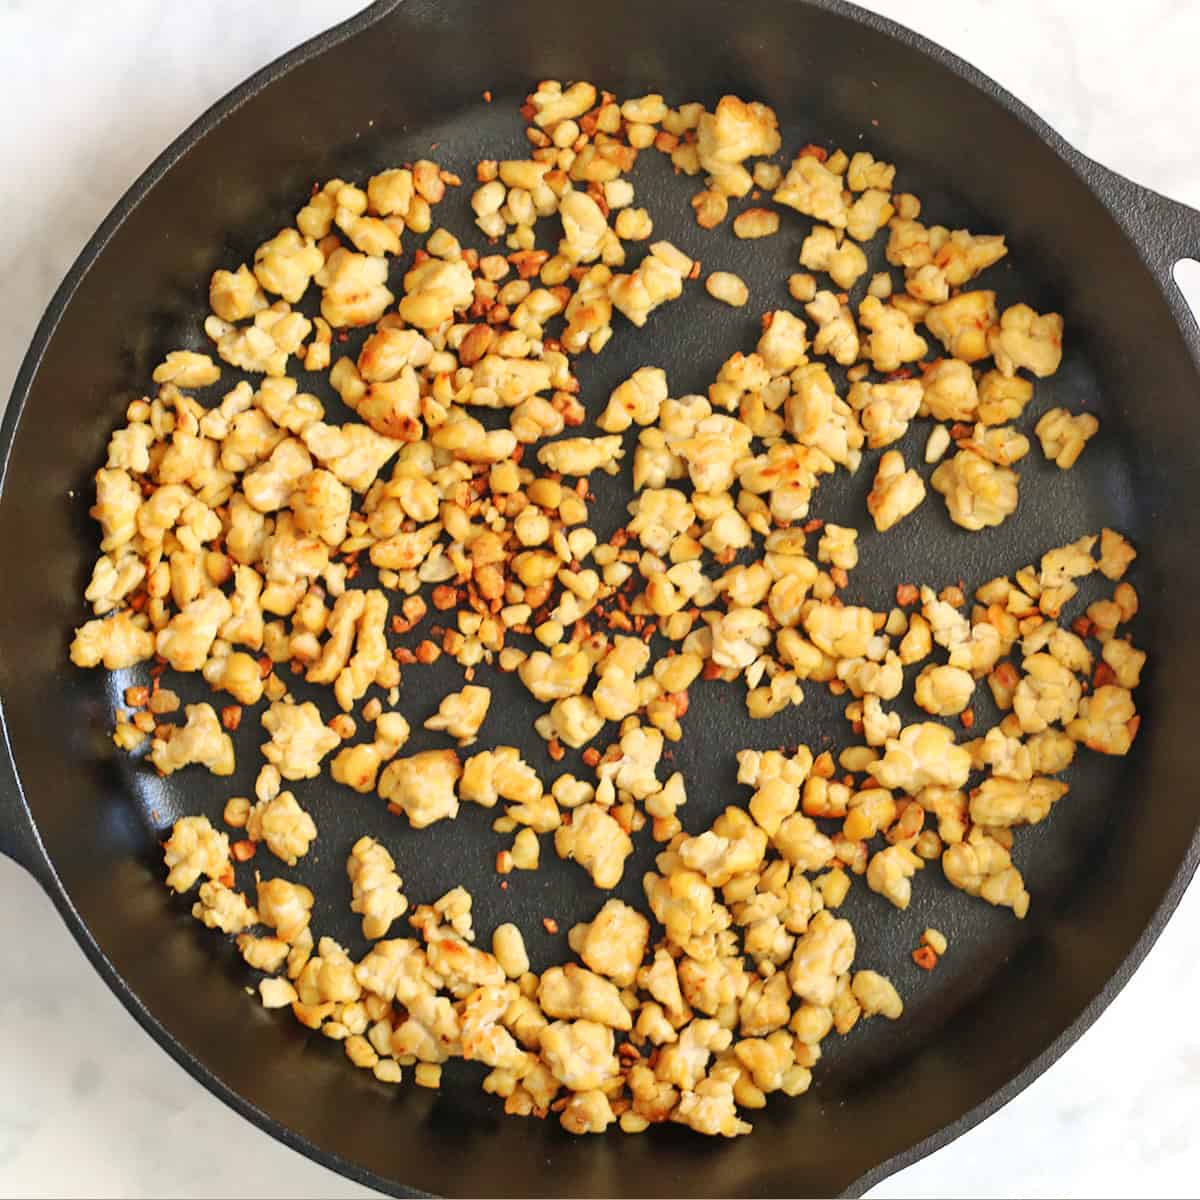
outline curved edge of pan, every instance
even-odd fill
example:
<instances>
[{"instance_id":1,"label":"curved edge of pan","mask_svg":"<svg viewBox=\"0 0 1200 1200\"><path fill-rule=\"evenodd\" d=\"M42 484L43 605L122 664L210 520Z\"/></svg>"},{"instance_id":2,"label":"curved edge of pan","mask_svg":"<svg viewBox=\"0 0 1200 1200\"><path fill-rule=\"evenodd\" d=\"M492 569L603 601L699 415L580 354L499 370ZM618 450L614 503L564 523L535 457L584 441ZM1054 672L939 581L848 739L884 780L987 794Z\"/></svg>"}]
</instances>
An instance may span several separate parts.
<instances>
[{"instance_id":1,"label":"curved edge of pan","mask_svg":"<svg viewBox=\"0 0 1200 1200\"><path fill-rule=\"evenodd\" d=\"M841 1197L860 1197L873 1186L958 1139L1013 1100L1060 1059L1093 1025L1128 983L1161 935L1200 866L1200 834L1199 830L1189 846L1184 861L1147 926L1106 984L1068 1028L1023 1069L979 1104L933 1134L863 1173L846 1187Z\"/></svg>"},{"instance_id":2,"label":"curved edge of pan","mask_svg":"<svg viewBox=\"0 0 1200 1200\"><path fill-rule=\"evenodd\" d=\"M1200 211L1146 187L1095 160L1068 141L1022 100L962 57L905 25L846 0L797 0L804 5L840 14L916 51L949 70L998 103L1048 145L1075 172L1104 203L1154 275L1189 346L1194 361L1200 366L1200 317L1192 311L1172 277L1172 268L1181 258L1200 258Z\"/></svg>"},{"instance_id":3,"label":"curved edge of pan","mask_svg":"<svg viewBox=\"0 0 1200 1200\"><path fill-rule=\"evenodd\" d=\"M267 1134L323 1166L361 1184L398 1197L425 1197L430 1195L368 1172L352 1161L329 1153L300 1136L248 1101L186 1049L168 1031L131 988L104 953L70 899L43 846L24 795L0 700L0 851L30 873L44 889L93 968L136 1021L178 1065L224 1103ZM8 405L0 422L0 494L2 498L15 436L31 386L46 348L82 279L121 225L180 158L244 103L294 68L370 28L398 6L403 0L376 0L354 16L318 34L264 66L210 106L178 135L125 191L89 239L55 291L38 324L14 380Z\"/></svg>"},{"instance_id":4,"label":"curved edge of pan","mask_svg":"<svg viewBox=\"0 0 1200 1200\"><path fill-rule=\"evenodd\" d=\"M1193 360L1200 366L1200 323L1173 280L1172 267L1181 258L1200 257L1200 212L1143 186L1089 157L1063 137L1033 110L995 80L949 50L904 25L845 0L801 0L806 4L842 13L924 54L984 92L1027 126L1079 175L1110 211L1156 279L1190 349ZM1173 879L1149 922L1109 980L1073 1022L1046 1049L985 1100L933 1134L856 1177L841 1194L847 1197L861 1196L873 1186L956 1140L1013 1100L1063 1056L1086 1033L1127 984L1158 939L1200 866L1200 831L1198 827Z\"/></svg>"},{"instance_id":5,"label":"curved edge of pan","mask_svg":"<svg viewBox=\"0 0 1200 1200\"><path fill-rule=\"evenodd\" d=\"M887 17L842 0L798 0L805 5L842 15L922 54L985 93L1029 128L1078 174L1104 202L1156 278L1199 366L1200 327L1171 277L1171 267L1179 259L1200 253L1200 212L1141 186L1089 158L1068 142L1016 96L956 54ZM45 889L90 962L135 1019L176 1062L226 1104L267 1133L320 1164L362 1184L395 1196L416 1197L429 1195L377 1175L302 1138L244 1098L180 1045L126 983L94 939L65 891L37 836L6 736L0 756L0 809L9 828L0 839L0 850L30 871ZM78 285L118 229L146 195L189 150L234 111L292 69L374 26L404 1L378 0L357 14L272 61L208 108L148 166L117 202L80 253L50 301L18 371L0 430L0 497L4 489L15 433L42 355ZM856 1177L840 1194L854 1197L961 1136L1017 1096L1066 1052L1090 1027L1124 987L1157 940L1200 864L1200 833L1198 829L1151 920L1103 988L1071 1024L1045 1050L984 1101L934 1133Z\"/></svg>"},{"instance_id":6,"label":"curved edge of pan","mask_svg":"<svg viewBox=\"0 0 1200 1200\"><path fill-rule=\"evenodd\" d=\"M1156 279L1189 346L1193 360L1200 366L1200 323L1172 278L1172 268L1180 258L1200 257L1200 212L1143 186L1089 157L1059 134L1030 107L989 76L953 52L904 25L845 0L801 0L807 4L841 13L922 53L984 92L1028 127L1079 175L1112 213ZM1198 828L1173 879L1149 922L1109 980L1073 1022L1046 1049L985 1100L933 1134L856 1177L840 1195L857 1198L882 1181L953 1142L1013 1100L1060 1059L1087 1032L1128 983L1158 939L1200 866L1200 832Z\"/></svg>"},{"instance_id":7,"label":"curved edge of pan","mask_svg":"<svg viewBox=\"0 0 1200 1200\"><path fill-rule=\"evenodd\" d=\"M126 190L85 245L50 300L18 370L0 428L0 497L4 490L9 459L26 398L45 349L77 287L119 227L167 172L199 141L245 103L294 68L371 27L404 0L376 0L356 15L313 37L264 66L210 106L174 139Z\"/></svg>"},{"instance_id":8,"label":"curved edge of pan","mask_svg":"<svg viewBox=\"0 0 1200 1200\"><path fill-rule=\"evenodd\" d=\"M188 1051L146 1006L102 950L67 893L37 834L17 775L0 704L0 823L8 828L15 820L20 828L14 838L9 831L0 836L0 852L28 870L45 891L93 969L139 1025L176 1064L215 1097L266 1134L331 1171L386 1194L404 1198L424 1198L431 1195L362 1169L358 1164L327 1151L300 1136L232 1088L200 1059Z\"/></svg>"},{"instance_id":9,"label":"curved edge of pan","mask_svg":"<svg viewBox=\"0 0 1200 1200\"><path fill-rule=\"evenodd\" d=\"M1156 279L1180 330L1189 346L1193 360L1200 366L1200 315L1191 308L1174 278L1173 269L1181 259L1200 259L1200 211L1145 187L1083 154L1068 143L1063 143L1065 150L1060 152L1102 200L1125 231Z\"/></svg>"}]
</instances>

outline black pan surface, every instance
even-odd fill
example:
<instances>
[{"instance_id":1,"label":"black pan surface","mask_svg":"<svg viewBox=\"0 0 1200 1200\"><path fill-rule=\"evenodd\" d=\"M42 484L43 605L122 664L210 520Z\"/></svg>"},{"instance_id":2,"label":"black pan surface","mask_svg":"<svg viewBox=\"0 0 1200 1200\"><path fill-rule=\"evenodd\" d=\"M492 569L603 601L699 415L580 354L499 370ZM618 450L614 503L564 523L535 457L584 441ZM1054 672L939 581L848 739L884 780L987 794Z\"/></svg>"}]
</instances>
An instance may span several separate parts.
<instances>
[{"instance_id":1,"label":"black pan surface","mask_svg":"<svg viewBox=\"0 0 1200 1200\"><path fill-rule=\"evenodd\" d=\"M858 1188L951 1137L1021 1088L1095 1017L1145 951L1193 869L1197 811L1188 709L1195 696L1195 649L1166 632L1183 627L1194 583L1196 423L1179 406L1196 389L1195 324L1161 289L1164 267L1200 236L1200 216L1126 183L1069 151L1005 94L904 31L840 4L759 4L707 7L612 5L595 30L541 2L497 10L481 2L383 4L258 76L169 150L99 232L44 321L9 408L0 548L35 560L30 586L0 594L0 683L14 768L13 821L0 842L32 864L111 983L178 1059L270 1131L334 1167L383 1189L486 1194L823 1194ZM977 584L1107 523L1128 533L1143 551L1132 579L1144 599L1133 637L1153 658L1139 697L1144 729L1129 760L1081 756L1053 818L1019 837L1016 855L1035 899L1024 924L950 889L931 868L904 915L859 886L846 907L861 943L857 963L897 977L908 1006L900 1024L872 1023L828 1047L811 1094L758 1113L754 1137L718 1146L671 1128L645 1138L570 1140L554 1125L504 1119L468 1064L450 1064L442 1091L388 1090L346 1066L336 1046L258 1008L240 993L250 974L220 938L206 936L162 887L157 841L176 816L201 810L216 819L228 795L250 793L262 734L249 713L238 738L239 772L228 782L189 772L166 779L113 751L106 737L123 687L144 677L74 672L63 655L93 551L90 480L112 426L166 349L204 344L198 321L211 269L238 263L291 216L313 180L356 178L427 153L468 178L475 159L523 152L517 105L540 77L588 78L625 96L660 89L675 103L733 92L772 103L784 129L781 163L807 141L869 150L901 165L897 186L921 195L927 220L1008 234L1012 254L981 281L1000 297L1066 313L1068 354L1060 374L1040 384L1023 428L1055 404L1097 412L1103 427L1074 472L1059 472L1034 449L1022 467L1022 505L1001 529L971 536L951 525L938 496L885 538L862 524L873 465L823 485L813 515L863 529L850 594L882 608L898 581ZM290 875L318 892L314 928L363 951L342 865L354 838L369 832L391 847L411 899L428 902L457 881L474 892L477 929L516 919L538 967L564 959L569 925L592 915L605 898L544 842L542 870L498 883L491 815L475 810L421 832L323 778L295 789L322 831L314 850ZM643 363L666 366L673 395L704 390L731 349L753 345L760 311L788 304L785 283L810 222L786 213L781 236L756 244L697 229L686 201L695 187L647 152L633 179L661 237L750 283L752 304L741 313L715 305L699 288L577 367L590 413L597 414L613 385ZM846 743L840 702L813 686L803 707L766 722L748 722L738 688L697 684L675 760L690 784L685 825L702 829L724 805L748 798L734 781L736 748ZM529 726L534 712L518 682L495 673L485 744L518 744L546 779L557 771ZM406 670L400 706L417 732L406 752L444 743L418 726L462 674L445 661ZM910 968L907 954L929 923L947 932L955 950L931 976ZM599 533L621 524L629 467L618 479L595 482ZM474 245L466 189L437 210L437 220ZM656 847L644 839L617 894L636 902ZM917 463L929 427L919 424L899 448ZM327 384L301 379L337 406ZM186 700L204 693L175 677Z\"/></svg>"}]
</instances>

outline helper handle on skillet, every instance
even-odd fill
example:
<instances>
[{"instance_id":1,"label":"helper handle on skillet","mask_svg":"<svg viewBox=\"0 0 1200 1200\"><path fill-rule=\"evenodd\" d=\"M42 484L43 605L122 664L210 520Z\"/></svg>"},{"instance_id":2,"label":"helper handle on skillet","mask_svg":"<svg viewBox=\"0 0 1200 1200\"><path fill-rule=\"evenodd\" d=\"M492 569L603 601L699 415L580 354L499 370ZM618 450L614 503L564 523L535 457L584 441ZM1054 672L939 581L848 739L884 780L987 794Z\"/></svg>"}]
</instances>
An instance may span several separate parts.
<instances>
[{"instance_id":1,"label":"helper handle on skillet","mask_svg":"<svg viewBox=\"0 0 1200 1200\"><path fill-rule=\"evenodd\" d=\"M2 704L0 704L0 853L27 869L44 887L50 883L51 869L26 802L18 783L7 735Z\"/></svg>"},{"instance_id":2,"label":"helper handle on skillet","mask_svg":"<svg viewBox=\"0 0 1200 1200\"><path fill-rule=\"evenodd\" d=\"M1200 211L1142 186L1090 159L1079 154L1077 168L1122 225L1156 276L1173 310L1194 357L1200 365L1200 314L1194 314L1174 280L1173 269L1183 259L1200 259Z\"/></svg>"}]
</instances>

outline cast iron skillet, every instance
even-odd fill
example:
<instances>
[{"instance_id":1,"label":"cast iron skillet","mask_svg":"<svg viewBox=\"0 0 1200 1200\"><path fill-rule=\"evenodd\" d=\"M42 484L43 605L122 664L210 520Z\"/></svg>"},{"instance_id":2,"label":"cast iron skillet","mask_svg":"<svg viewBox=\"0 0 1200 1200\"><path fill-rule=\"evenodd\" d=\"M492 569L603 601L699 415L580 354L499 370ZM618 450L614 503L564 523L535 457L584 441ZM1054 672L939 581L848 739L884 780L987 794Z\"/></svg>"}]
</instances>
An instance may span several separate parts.
<instances>
[{"instance_id":1,"label":"cast iron skillet","mask_svg":"<svg viewBox=\"0 0 1200 1200\"><path fill-rule=\"evenodd\" d=\"M204 115L133 186L87 246L53 300L23 364L5 420L0 543L13 576L0 593L0 681L5 727L0 846L38 877L100 973L150 1033L197 1079L273 1135L342 1173L394 1194L853 1194L956 1137L1019 1092L1065 1050L1110 1002L1159 933L1197 865L1197 640L1187 636L1199 588L1196 395L1200 333L1170 280L1171 264L1200 247L1200 215L1089 162L992 81L909 31L838 1L615 0L585 9L552 0L386 0L264 69ZM512 109L537 78L592 79L628 96L659 89L678 102L736 92L778 109L788 155L807 140L870 149L902 165L901 185L925 197L928 219L1008 233L1013 255L985 284L1067 314L1069 354L1060 375L1040 386L1027 425L1053 403L1100 412L1104 427L1075 472L1059 473L1035 451L1022 467L1025 500L1001 530L969 536L949 525L937 498L882 543L866 532L855 588L878 607L899 579L980 581L1107 522L1126 530L1142 549L1135 578L1145 605L1134 632L1154 664L1139 694L1143 730L1128 761L1083 761L1054 817L1018 842L1035 905L1026 923L951 891L932 868L903 917L858 887L850 911L860 935L859 962L899 977L909 1008L898 1026L862 1029L827 1054L810 1095L757 1113L754 1137L717 1145L671 1127L640 1138L568 1139L554 1124L502 1118L470 1067L448 1072L442 1092L382 1088L321 1038L261 1011L242 994L246 969L164 892L156 839L179 813L218 813L227 795L247 792L256 766L256 729L239 741L239 774L228 783L186 772L165 782L113 751L107 736L126 678L72 670L64 653L96 542L86 511L108 433L164 349L200 342L196 321L211 268L236 263L288 219L308 185L340 173L356 178L428 151L462 170L506 139L515 154L522 144ZM478 811L417 835L372 802L314 785L302 793L323 834L295 877L321 883L315 925L361 951L341 863L355 835L370 831L393 847L410 897L429 901L454 878L474 890L480 928L514 917L528 931L535 960L562 959L562 940L540 935L540 916L555 916L564 932L602 900L547 849L543 869L499 891L491 860L500 843ZM674 395L702 388L731 346L753 336L756 313L777 304L807 222L786 219L784 234L752 251L695 229L683 185L649 162L637 185L662 235L751 281L755 313L731 315L698 292L580 370L592 405L639 362L667 365ZM804 708L757 727L741 718L741 699L730 690L696 693L677 761L689 778L688 825L698 828L735 797L731 751L840 734L839 706L813 689ZM526 708L502 683L487 733L497 741L517 741L548 772ZM455 676L445 665L406 675L402 705L416 729ZM932 922L949 932L953 950L930 978L904 966L921 928ZM816 515L846 522L860 514L869 475L823 488ZM627 869L623 895L635 896L650 846ZM616 488L600 498L599 522L620 520ZM902 448L918 462L923 430Z\"/></svg>"}]
</instances>

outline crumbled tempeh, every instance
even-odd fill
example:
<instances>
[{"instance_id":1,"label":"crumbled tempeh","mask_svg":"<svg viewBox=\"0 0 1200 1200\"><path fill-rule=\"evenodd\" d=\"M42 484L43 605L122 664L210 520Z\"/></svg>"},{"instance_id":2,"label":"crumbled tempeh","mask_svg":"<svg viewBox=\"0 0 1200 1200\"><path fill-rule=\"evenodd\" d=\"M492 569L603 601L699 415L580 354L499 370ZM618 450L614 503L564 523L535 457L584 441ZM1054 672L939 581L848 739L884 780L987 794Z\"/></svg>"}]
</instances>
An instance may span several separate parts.
<instances>
[{"instance_id":1,"label":"crumbled tempeh","mask_svg":"<svg viewBox=\"0 0 1200 1200\"><path fill-rule=\"evenodd\" d=\"M1140 730L1134 695L1148 660L1124 629L1141 602L1126 576L1137 552L1115 529L1079 537L968 591L969 554L932 583L902 580L882 612L866 606L848 573L870 571L875 535L914 515L895 538L923 538L925 480L901 456L901 438L917 439L953 523L973 532L997 526L1015 511L1034 385L1061 365L1063 321L972 283L1009 253L1005 237L923 222L919 198L895 189L896 165L809 143L784 168L776 113L735 96L673 108L657 92L622 100L588 82L545 80L526 98L527 156L476 163L468 201L487 254L436 226L433 210L462 179L430 160L314 185L290 225L207 280L209 351L172 349L152 367L150 393L127 404L94 480L98 544L69 656L76 666L122 672L113 741L167 775L194 762L229 775L236 731L266 733L254 790L223 805L231 840L201 815L177 819L163 845L167 882L204 926L233 936L266 1008L285 1007L382 1082L441 1087L443 1063L457 1057L486 1065L485 1089L516 1115L556 1115L568 1133L639 1132L666 1121L729 1138L751 1131L739 1112L807 1091L825 1039L875 1015L900 1020L905 1003L886 975L854 968L858 942L844 908L857 875L880 912L919 906L924 865L938 859L949 885L1025 917L1031 897L1013 859L1017 839L1066 800L1078 747L1124 756ZM602 891L619 886L638 846L655 843L641 903L603 896L569 931L542 915L580 962L547 963L511 922L476 935L473 897L460 885L410 913L392 853L369 835L338 851L368 950L359 960L317 929L330 898L248 866L260 845L290 866L319 867L318 802L284 784L319 778L327 757L332 780L408 816L405 861L420 830L475 803L504 841L494 856L500 891L540 866L543 834ZM731 221L741 242L778 233L786 207L806 216L799 265L810 271L786 278L798 311L768 308L743 347L692 346L716 370L693 393L672 398L665 369L641 364L596 402L576 373L577 357L629 337L692 279L731 308L749 305L745 280L651 236L664 224L631 178L639 154L654 149L701 188L690 203L701 230ZM689 778L672 762L693 708L724 682L744 690L748 717L770 720L827 686L850 728L840 744L739 751L737 778L746 795L685 830ZM549 775L526 743L473 746L510 718L501 674L515 674L550 763L578 750L584 767ZM1049 408L1034 427L1046 458L1068 469L1100 426L1095 415ZM430 664L463 670L422 707L424 743L459 743L400 756L413 730L396 706L425 695ZM828 477L866 497L876 531L835 524L819 490ZM602 530L594 513L627 478L625 433L636 426L624 525ZM193 675L230 703L180 705L187 688L166 671ZM183 391L219 385L223 363L256 376L202 402ZM912 957L931 970L948 941L931 927ZM1083 582L1098 571L1117 586L1077 614ZM297 383L299 369L324 376L342 407ZM975 688L984 679L1003 719L987 728ZM869 242L885 229L887 267L869 276ZM910 700L932 719L902 724ZM401 264L406 232L423 240Z\"/></svg>"}]
</instances>

